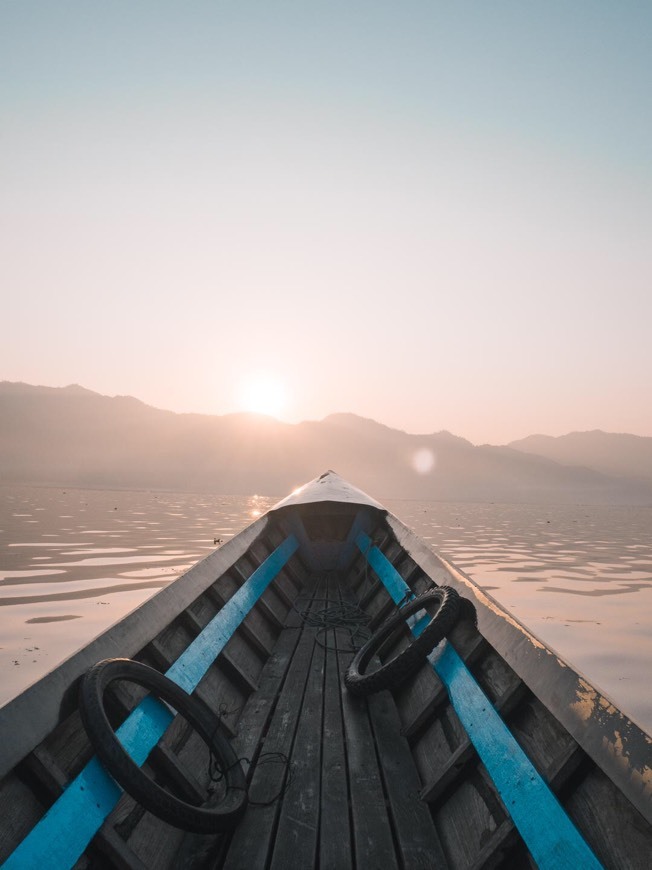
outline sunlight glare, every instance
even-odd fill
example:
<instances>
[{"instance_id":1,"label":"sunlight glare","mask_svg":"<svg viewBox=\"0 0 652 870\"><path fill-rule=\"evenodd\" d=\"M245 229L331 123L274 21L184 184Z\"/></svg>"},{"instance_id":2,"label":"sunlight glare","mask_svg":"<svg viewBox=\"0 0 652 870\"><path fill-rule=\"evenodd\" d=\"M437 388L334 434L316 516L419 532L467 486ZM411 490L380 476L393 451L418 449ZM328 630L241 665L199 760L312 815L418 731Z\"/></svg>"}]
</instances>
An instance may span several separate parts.
<instances>
[{"instance_id":1,"label":"sunlight glare","mask_svg":"<svg viewBox=\"0 0 652 870\"><path fill-rule=\"evenodd\" d=\"M287 399L286 388L280 379L271 374L261 373L251 377L242 383L240 391L241 397L241 404L246 411L254 413L278 417L285 408Z\"/></svg>"},{"instance_id":2,"label":"sunlight glare","mask_svg":"<svg viewBox=\"0 0 652 870\"><path fill-rule=\"evenodd\" d=\"M258 508L260 497L257 493L250 498L249 510L249 514L253 519L257 518L262 515L263 511Z\"/></svg>"}]
</instances>

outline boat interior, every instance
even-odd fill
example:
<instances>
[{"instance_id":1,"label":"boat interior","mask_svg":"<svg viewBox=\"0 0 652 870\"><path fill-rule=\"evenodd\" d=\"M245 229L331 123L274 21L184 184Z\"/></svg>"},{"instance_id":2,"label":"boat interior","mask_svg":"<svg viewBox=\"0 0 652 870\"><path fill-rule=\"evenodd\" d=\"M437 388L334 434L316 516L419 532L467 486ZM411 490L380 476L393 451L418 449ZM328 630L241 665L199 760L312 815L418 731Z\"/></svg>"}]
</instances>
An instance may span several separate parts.
<instances>
[{"instance_id":1,"label":"boat interior","mask_svg":"<svg viewBox=\"0 0 652 870\"><path fill-rule=\"evenodd\" d=\"M84 868L159 868L204 867L245 868L525 868L537 865L504 797L478 753L441 678L426 660L416 675L395 689L357 698L346 689L343 678L354 652L397 607L370 554L379 553L414 594L448 582L475 603L478 622L461 618L445 642L452 646L596 856L599 867L642 868L652 852L651 822L643 812L648 792L632 786L628 798L612 769L605 770L589 739L569 731L530 677L535 668L522 653L521 675L480 628L507 620L470 583L432 554L397 521L375 506L334 502L287 507L268 514L63 665L5 709L3 778L0 782L0 857L10 868L22 842L38 836L38 824L94 755L76 705L79 674L100 659L112 656L130 657L165 673L213 621L233 595L294 535L297 545L198 682L194 694L218 714L247 778L248 805L235 829L215 834L193 833L163 822L123 792L80 856L71 853L69 866ZM205 742L179 714L144 764L144 770L162 786L193 804L219 794L220 778ZM116 729L142 700L145 691L133 683L117 682L107 691L104 703ZM407 629L393 634L378 651L381 662L392 658L411 641ZM534 652L540 654L531 638L518 626L510 625ZM621 770L621 779L636 780L635 772ZM19 736L12 730L28 720Z\"/></svg>"}]
</instances>

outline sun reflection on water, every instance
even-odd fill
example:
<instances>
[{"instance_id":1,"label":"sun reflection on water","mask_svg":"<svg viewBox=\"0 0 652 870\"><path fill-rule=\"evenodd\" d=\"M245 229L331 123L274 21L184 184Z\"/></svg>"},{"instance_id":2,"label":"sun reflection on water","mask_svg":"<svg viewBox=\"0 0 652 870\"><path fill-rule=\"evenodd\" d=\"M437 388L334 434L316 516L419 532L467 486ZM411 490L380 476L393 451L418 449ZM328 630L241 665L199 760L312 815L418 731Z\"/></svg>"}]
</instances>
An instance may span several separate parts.
<instances>
[{"instance_id":1,"label":"sun reflection on water","mask_svg":"<svg viewBox=\"0 0 652 870\"><path fill-rule=\"evenodd\" d=\"M278 499L263 497L231 497L209 495L136 492L66 491L28 487L2 487L6 515L0 515L0 669L4 675L0 688L0 705L165 586L268 509ZM38 509L40 521L39 531L27 524Z\"/></svg>"}]
</instances>

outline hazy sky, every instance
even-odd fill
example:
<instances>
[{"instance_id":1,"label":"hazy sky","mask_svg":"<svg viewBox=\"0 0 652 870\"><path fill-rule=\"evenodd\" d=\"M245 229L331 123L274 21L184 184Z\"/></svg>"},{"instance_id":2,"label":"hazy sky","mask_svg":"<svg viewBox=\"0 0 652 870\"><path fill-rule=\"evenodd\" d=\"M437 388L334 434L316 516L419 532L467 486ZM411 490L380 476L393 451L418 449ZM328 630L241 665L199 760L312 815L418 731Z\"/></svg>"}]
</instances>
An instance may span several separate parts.
<instances>
[{"instance_id":1,"label":"hazy sky","mask_svg":"<svg viewBox=\"0 0 652 870\"><path fill-rule=\"evenodd\" d=\"M40 2L0 0L0 285L3 293L0 378L59 386L74 382L106 394L131 394L162 408L222 414L245 406L247 381L268 370L285 389L284 420L315 419L336 411L352 411L415 433L448 429L477 442L500 443L535 432L554 434L593 428L652 435L652 3L625 0L556 2L252 2Z\"/></svg>"}]
</instances>

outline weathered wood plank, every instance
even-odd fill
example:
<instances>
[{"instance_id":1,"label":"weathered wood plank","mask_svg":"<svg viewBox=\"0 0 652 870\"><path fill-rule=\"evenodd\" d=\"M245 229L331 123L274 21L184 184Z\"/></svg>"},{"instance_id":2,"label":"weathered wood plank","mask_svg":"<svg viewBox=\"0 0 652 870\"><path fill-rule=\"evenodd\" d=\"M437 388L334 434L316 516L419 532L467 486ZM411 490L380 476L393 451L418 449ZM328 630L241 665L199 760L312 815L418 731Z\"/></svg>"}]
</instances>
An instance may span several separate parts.
<instances>
[{"instance_id":1,"label":"weathered wood plank","mask_svg":"<svg viewBox=\"0 0 652 870\"><path fill-rule=\"evenodd\" d=\"M201 759L194 757L188 758L189 753L188 748L191 741L189 740L184 744L185 756L185 763L181 763L180 758L165 745L160 744L153 750L149 760L149 766L156 771L156 778L166 784L174 794L191 803L201 804L207 799L207 791L205 785L206 776L204 772L201 782L196 776L194 772L201 774L201 766L196 762ZM207 756L207 751L199 753L196 749L192 756ZM201 737L196 739L201 742Z\"/></svg>"},{"instance_id":2,"label":"weathered wood plank","mask_svg":"<svg viewBox=\"0 0 652 870\"><path fill-rule=\"evenodd\" d=\"M396 611L396 606L392 600L387 597L385 590L382 587L378 595L373 598L366 609L371 617L369 625L371 631L375 632L380 625Z\"/></svg>"},{"instance_id":3,"label":"weathered wood plank","mask_svg":"<svg viewBox=\"0 0 652 870\"><path fill-rule=\"evenodd\" d=\"M394 540L388 540L387 544L380 548L389 562L393 564L396 569L401 573L397 564L405 561L405 552L401 546ZM405 581L406 577L402 574L401 575Z\"/></svg>"},{"instance_id":4,"label":"weathered wood plank","mask_svg":"<svg viewBox=\"0 0 652 870\"><path fill-rule=\"evenodd\" d=\"M399 863L395 851L391 824L387 809L381 774L379 769L373 732L370 724L366 699L351 695L342 682L341 692L349 781L355 862L360 867L399 868ZM340 670L343 674L351 659L351 653L347 651L338 654ZM352 599L342 590L343 598Z\"/></svg>"},{"instance_id":5,"label":"weathered wood plank","mask_svg":"<svg viewBox=\"0 0 652 870\"><path fill-rule=\"evenodd\" d=\"M305 632L311 636L313 643L312 658L290 761L292 774L291 785L280 806L280 814L274 842L271 870L285 870L290 866L311 867L315 864L318 842L321 778L322 717L324 686L324 662L325 652L323 646L315 643L316 630L305 628ZM323 585L317 591L323 595Z\"/></svg>"},{"instance_id":6,"label":"weathered wood plank","mask_svg":"<svg viewBox=\"0 0 652 870\"><path fill-rule=\"evenodd\" d=\"M554 850L562 851L568 856L568 862L595 869L599 865L586 842L561 808L542 778L470 674L452 646L444 645L434 666L446 684L451 700L475 747L504 801L509 804L510 814L536 862L541 863Z\"/></svg>"},{"instance_id":7,"label":"weathered wood plank","mask_svg":"<svg viewBox=\"0 0 652 870\"><path fill-rule=\"evenodd\" d=\"M0 785L0 817L3 821L0 825L0 861L4 861L33 826L42 816L46 807L37 797L32 789L14 772L3 779Z\"/></svg>"},{"instance_id":8,"label":"weathered wood plank","mask_svg":"<svg viewBox=\"0 0 652 870\"><path fill-rule=\"evenodd\" d=\"M189 619L185 614L181 614L176 618L166 628L162 630L156 638L152 640L151 645L156 645L161 649L168 660L173 662L182 655L195 638L198 632L189 628L188 623Z\"/></svg>"},{"instance_id":9,"label":"weathered wood plank","mask_svg":"<svg viewBox=\"0 0 652 870\"><path fill-rule=\"evenodd\" d=\"M288 587L288 581L279 574L273 583L269 587L279 598L283 604L286 611L292 606L292 603L296 594L295 590L292 587L291 594L287 591Z\"/></svg>"},{"instance_id":10,"label":"weathered wood plank","mask_svg":"<svg viewBox=\"0 0 652 870\"><path fill-rule=\"evenodd\" d=\"M491 790L500 809L497 816L504 819L479 852L471 866L476 869L498 866L509 855L510 866L532 868L536 870L536 865L529 854L512 821L509 817L484 767L479 764L478 771L487 789ZM557 794L574 775L579 766L586 761L586 755L573 740L573 746L565 747L550 768L545 772L547 780Z\"/></svg>"},{"instance_id":11,"label":"weathered wood plank","mask_svg":"<svg viewBox=\"0 0 652 870\"><path fill-rule=\"evenodd\" d=\"M408 685L395 695L398 710L403 723L403 735L412 743L435 717L443 705L448 702L448 697L445 687L431 668L422 668Z\"/></svg>"},{"instance_id":12,"label":"weathered wood plank","mask_svg":"<svg viewBox=\"0 0 652 870\"><path fill-rule=\"evenodd\" d=\"M371 600L378 594L384 592L384 588L380 580L375 579L374 575L374 579L369 582L359 602L360 607L367 612Z\"/></svg>"},{"instance_id":13,"label":"weathered wood plank","mask_svg":"<svg viewBox=\"0 0 652 870\"><path fill-rule=\"evenodd\" d=\"M465 870L474 863L483 846L497 830L501 820L497 823L482 797L473 778L467 778L459 784L448 800L441 805L435 815L435 823L445 852L448 865L455 870Z\"/></svg>"},{"instance_id":14,"label":"weathered wood plank","mask_svg":"<svg viewBox=\"0 0 652 870\"><path fill-rule=\"evenodd\" d=\"M149 870L153 865L144 863L114 829L105 824L94 838L89 849L92 859L91 866L99 866L103 868L112 868L112 870ZM167 865L160 864L159 869Z\"/></svg>"},{"instance_id":15,"label":"weathered wood plank","mask_svg":"<svg viewBox=\"0 0 652 870\"><path fill-rule=\"evenodd\" d=\"M353 866L349 810L347 762L345 752L341 700L341 676L338 665L337 644L345 642L345 631L328 631L323 637L327 647L324 689L323 749L322 762L320 850L319 848L319 866L326 869L350 870ZM332 581L329 587L329 598L334 601L338 600L336 583Z\"/></svg>"},{"instance_id":16,"label":"weathered wood plank","mask_svg":"<svg viewBox=\"0 0 652 870\"><path fill-rule=\"evenodd\" d=\"M278 641L261 674L257 691L250 696L239 716L236 735L232 744L246 774L252 770L251 763L260 751L260 744L274 710L294 652L300 637L301 623L297 613L291 612L286 623L286 628L279 637ZM228 839L221 835L212 836L187 834L174 858L172 866L177 870L184 870L204 866L216 867L221 866L228 844Z\"/></svg>"},{"instance_id":17,"label":"weathered wood plank","mask_svg":"<svg viewBox=\"0 0 652 870\"><path fill-rule=\"evenodd\" d=\"M245 696L246 696L257 690L258 685L256 681L232 658L227 646L222 652L215 662L215 666L226 674L231 681L238 686Z\"/></svg>"},{"instance_id":18,"label":"weathered wood plank","mask_svg":"<svg viewBox=\"0 0 652 870\"><path fill-rule=\"evenodd\" d=\"M363 605L364 595L370 586L378 582L378 578L369 563L363 551L354 561L352 570L349 573L347 580L351 590L360 600L361 606L366 610L366 604ZM378 526L368 537L368 547L377 546L381 548L387 544L390 540L388 532L383 526Z\"/></svg>"},{"instance_id":19,"label":"weathered wood plank","mask_svg":"<svg viewBox=\"0 0 652 870\"><path fill-rule=\"evenodd\" d=\"M367 561L356 549L354 556L354 560L347 574L347 580L352 592L361 601L371 585L378 579L372 576Z\"/></svg>"},{"instance_id":20,"label":"weathered wood plank","mask_svg":"<svg viewBox=\"0 0 652 870\"><path fill-rule=\"evenodd\" d=\"M569 749L577 745L570 735L540 702L534 696L530 695L526 702L519 706L514 712L509 721L510 729L523 748L536 766L544 775L555 764L557 759Z\"/></svg>"},{"instance_id":21,"label":"weathered wood plank","mask_svg":"<svg viewBox=\"0 0 652 870\"><path fill-rule=\"evenodd\" d=\"M432 668L424 667L406 684L393 693L403 725L403 733L411 743L416 742L435 717L442 714L443 706L449 704L448 694L441 680ZM472 666L482 655L486 648L486 642L474 628L470 636L456 627L449 638L467 665Z\"/></svg>"},{"instance_id":22,"label":"weathered wood plank","mask_svg":"<svg viewBox=\"0 0 652 870\"><path fill-rule=\"evenodd\" d=\"M194 692L206 705L215 710L229 711L239 709L244 701L245 695L230 681L226 675L219 675L213 665L202 678ZM163 672L169 668L174 660L170 658L167 651L157 640L152 640L146 648L147 657L154 662L154 666ZM222 715L222 723L229 734L232 738L235 734L231 720L228 715ZM168 739L173 739L175 723L174 721L170 727Z\"/></svg>"},{"instance_id":23,"label":"weathered wood plank","mask_svg":"<svg viewBox=\"0 0 652 870\"><path fill-rule=\"evenodd\" d=\"M256 690L257 684L253 678L232 658L231 650L238 650L238 645L232 642L238 637L234 635L227 644L215 661L215 666L225 671L231 681L238 684L239 688L246 694ZM203 625L191 610L182 613L181 619L190 630L195 637L203 630L209 619ZM248 665L253 654L245 655L245 659Z\"/></svg>"},{"instance_id":24,"label":"weathered wood plank","mask_svg":"<svg viewBox=\"0 0 652 870\"><path fill-rule=\"evenodd\" d=\"M284 568L283 572L294 588L296 592L300 591L304 586L310 573L308 569L301 560L299 551L293 555L293 556Z\"/></svg>"},{"instance_id":25,"label":"weathered wood plank","mask_svg":"<svg viewBox=\"0 0 652 870\"><path fill-rule=\"evenodd\" d=\"M421 795L422 801L435 802L453 782L461 776L466 766L476 755L473 745L465 733L462 740L452 751L450 756L434 777L427 782L422 791ZM496 710L504 716L510 712L528 692L527 688L519 681L516 685L508 686L504 694L494 706Z\"/></svg>"},{"instance_id":26,"label":"weathered wood plank","mask_svg":"<svg viewBox=\"0 0 652 870\"><path fill-rule=\"evenodd\" d=\"M259 611L268 621L273 628L276 634L283 628L287 611L275 601L270 586L256 603L256 607Z\"/></svg>"},{"instance_id":27,"label":"weathered wood plank","mask_svg":"<svg viewBox=\"0 0 652 870\"><path fill-rule=\"evenodd\" d=\"M446 868L446 860L427 805L419 798L420 783L407 742L400 732L400 720L390 692L382 692L369 698L369 711L398 848L405 870L420 868L430 870Z\"/></svg>"},{"instance_id":28,"label":"weathered wood plank","mask_svg":"<svg viewBox=\"0 0 652 870\"><path fill-rule=\"evenodd\" d=\"M54 759L42 746L38 746L22 761L19 767L19 774L28 781L35 794L43 797L44 803L48 804L62 792L68 783L68 779Z\"/></svg>"},{"instance_id":29,"label":"weathered wood plank","mask_svg":"<svg viewBox=\"0 0 652 870\"><path fill-rule=\"evenodd\" d=\"M187 836L175 856L173 866L193 866L197 861L201 852L204 856L212 855L222 847L222 837L212 837ZM207 760L206 751L201 741L194 734L185 746L181 758L182 766L188 766L194 770L201 769L207 769ZM136 839L141 839L141 826L147 833L148 827L147 820L144 816L142 821L137 824L132 835ZM211 694L213 708L218 707L222 688L218 685ZM179 771L174 764L168 764L165 771L166 777L178 775ZM288 631L291 642L296 642L296 632ZM145 836L146 843L145 847L151 849L151 845ZM248 728L246 733L251 737L252 729ZM218 658L218 666L223 655ZM258 710L260 714L261 708L259 704ZM236 753L240 749L236 745ZM202 791L206 793L202 783ZM208 673L202 682L208 678ZM222 677L220 683L225 682Z\"/></svg>"},{"instance_id":30,"label":"weathered wood plank","mask_svg":"<svg viewBox=\"0 0 652 870\"><path fill-rule=\"evenodd\" d=\"M247 621L250 619L251 613L241 625L238 631L249 644L264 663L270 655L273 647L273 642L270 644L265 643ZM221 591L221 590L215 587L210 587L206 592L215 602L220 609L223 606L227 599Z\"/></svg>"},{"instance_id":31,"label":"weathered wood plank","mask_svg":"<svg viewBox=\"0 0 652 870\"><path fill-rule=\"evenodd\" d=\"M215 616L219 609L216 604L206 592L203 592L185 611L192 613L200 624L202 628Z\"/></svg>"},{"instance_id":32,"label":"weathered wood plank","mask_svg":"<svg viewBox=\"0 0 652 870\"><path fill-rule=\"evenodd\" d=\"M276 520L269 523L265 532L265 536L269 541L272 547L276 548L288 535L280 529Z\"/></svg>"},{"instance_id":33,"label":"weathered wood plank","mask_svg":"<svg viewBox=\"0 0 652 870\"><path fill-rule=\"evenodd\" d=\"M128 845L135 853L145 867L163 870L170 867L170 859L176 852L185 835L184 831L162 821L147 811L142 817L137 827L129 840Z\"/></svg>"},{"instance_id":34,"label":"weathered wood plank","mask_svg":"<svg viewBox=\"0 0 652 870\"><path fill-rule=\"evenodd\" d=\"M276 593L283 603L286 610L291 606L293 600L296 595L297 590L291 582L286 572L284 571L279 573L273 582L270 587ZM260 562L268 557L275 547L265 540L260 540L255 542L250 549L250 553Z\"/></svg>"},{"instance_id":35,"label":"weathered wood plank","mask_svg":"<svg viewBox=\"0 0 652 870\"><path fill-rule=\"evenodd\" d=\"M21 765L27 777L35 783L37 790L42 790L46 797L48 803L56 799L68 784L68 780L56 761L41 745L27 756ZM123 839L109 826L104 825L98 832L92 842L90 849L91 856L100 856L103 864L122 870L144 870L144 866ZM88 858L84 856L77 862L76 867L81 868L88 865Z\"/></svg>"},{"instance_id":36,"label":"weathered wood plank","mask_svg":"<svg viewBox=\"0 0 652 870\"><path fill-rule=\"evenodd\" d=\"M287 774L286 766L282 764L261 764L260 753L257 758L249 790L250 804L243 819L235 832L224 864L225 868L264 867L271 851L278 811L278 796L282 794ZM264 753L277 753L281 757L290 758L312 657L313 638L304 630L301 635L264 741ZM267 806L256 805L270 802Z\"/></svg>"},{"instance_id":37,"label":"weathered wood plank","mask_svg":"<svg viewBox=\"0 0 652 870\"><path fill-rule=\"evenodd\" d=\"M270 653L279 632L263 614L258 606L254 606L249 612L239 630L243 630L244 625L248 627L253 635L258 637L266 651L266 656ZM243 574L232 569L220 577L210 589L222 599L225 605L245 582Z\"/></svg>"},{"instance_id":38,"label":"weathered wood plank","mask_svg":"<svg viewBox=\"0 0 652 870\"><path fill-rule=\"evenodd\" d=\"M269 585L261 597L257 601L256 606L260 613L264 615L277 631L283 627L287 610L280 598L273 584ZM249 552L238 561L234 567L234 572L240 575L243 581L247 579L255 570L258 566L257 559L253 559Z\"/></svg>"},{"instance_id":39,"label":"weathered wood plank","mask_svg":"<svg viewBox=\"0 0 652 870\"><path fill-rule=\"evenodd\" d=\"M68 779L72 779L81 771L93 754L92 749L79 714L76 710L54 730L41 744L42 748L58 761L57 763Z\"/></svg>"},{"instance_id":40,"label":"weathered wood plank","mask_svg":"<svg viewBox=\"0 0 652 870\"><path fill-rule=\"evenodd\" d=\"M261 674L258 689L248 700L237 723L237 734L232 744L239 758L247 759L242 762L246 773L250 772L250 764L256 757L260 743L273 714L301 635L302 626L300 618L295 611L290 611L285 628L281 634L273 652Z\"/></svg>"},{"instance_id":41,"label":"weathered wood plank","mask_svg":"<svg viewBox=\"0 0 652 870\"><path fill-rule=\"evenodd\" d=\"M264 663L257 651L240 633L236 632L228 642L218 658L218 665L222 658L232 672L236 672L244 690L248 692L255 690L257 678ZM183 615L186 624L195 634L199 634L216 614L217 610L213 601L209 600L209 605L202 610L198 617L196 610L189 609ZM207 595L201 598L208 599Z\"/></svg>"},{"instance_id":42,"label":"weathered wood plank","mask_svg":"<svg viewBox=\"0 0 652 870\"><path fill-rule=\"evenodd\" d=\"M643 818L632 806L606 775L594 766L581 784L564 803L567 810L584 832L587 840L598 858L608 870L649 870L652 853L652 832ZM614 864L614 855L618 855L618 864Z\"/></svg>"},{"instance_id":43,"label":"weathered wood plank","mask_svg":"<svg viewBox=\"0 0 652 870\"><path fill-rule=\"evenodd\" d=\"M510 858L509 867L519 866L514 863L512 855L514 847L521 841L511 820L505 819L495 830L485 845L481 848L469 866L469 870L485 870L499 866L504 861Z\"/></svg>"},{"instance_id":44,"label":"weathered wood plank","mask_svg":"<svg viewBox=\"0 0 652 870\"><path fill-rule=\"evenodd\" d=\"M444 716L440 715L431 722L425 730L418 735L418 739L412 744L412 752L415 764L419 773L421 781L424 786L429 782L437 777L448 761L455 745L451 743L450 734L443 726ZM443 713L445 708L441 708Z\"/></svg>"}]
</instances>

